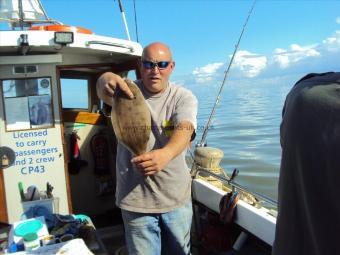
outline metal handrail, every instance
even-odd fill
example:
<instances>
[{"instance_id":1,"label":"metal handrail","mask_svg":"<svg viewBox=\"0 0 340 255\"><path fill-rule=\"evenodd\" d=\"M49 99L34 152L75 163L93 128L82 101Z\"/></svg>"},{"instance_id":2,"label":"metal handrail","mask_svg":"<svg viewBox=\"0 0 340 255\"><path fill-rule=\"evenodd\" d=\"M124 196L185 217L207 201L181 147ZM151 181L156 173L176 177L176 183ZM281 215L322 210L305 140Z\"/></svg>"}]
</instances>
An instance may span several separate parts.
<instances>
[{"instance_id":1,"label":"metal handrail","mask_svg":"<svg viewBox=\"0 0 340 255\"><path fill-rule=\"evenodd\" d=\"M87 41L86 44L86 46L90 46L92 44L98 44L107 46L111 46L123 48L130 50L130 52L134 52L134 48L131 46L127 46L122 44L109 42L101 41Z\"/></svg>"},{"instance_id":2,"label":"metal handrail","mask_svg":"<svg viewBox=\"0 0 340 255\"><path fill-rule=\"evenodd\" d=\"M41 24L45 23L58 24L62 25L62 23L56 20L50 19L46 20L30 19L24 19L23 21L24 23L28 23L32 24L34 23ZM2 18L0 18L0 21L13 22L11 23L15 22L19 22L21 20L19 19Z\"/></svg>"},{"instance_id":3,"label":"metal handrail","mask_svg":"<svg viewBox=\"0 0 340 255\"><path fill-rule=\"evenodd\" d=\"M221 176L210 171L209 168L206 168L196 165L197 170L196 168L195 177L196 177L199 172L203 172L218 179L219 180L227 183L233 188L231 189L236 189L244 192L249 193L257 198L266 202L273 205L273 206L277 207L277 201L267 196L262 194L255 191L251 191L250 189L231 180L223 176Z\"/></svg>"}]
</instances>

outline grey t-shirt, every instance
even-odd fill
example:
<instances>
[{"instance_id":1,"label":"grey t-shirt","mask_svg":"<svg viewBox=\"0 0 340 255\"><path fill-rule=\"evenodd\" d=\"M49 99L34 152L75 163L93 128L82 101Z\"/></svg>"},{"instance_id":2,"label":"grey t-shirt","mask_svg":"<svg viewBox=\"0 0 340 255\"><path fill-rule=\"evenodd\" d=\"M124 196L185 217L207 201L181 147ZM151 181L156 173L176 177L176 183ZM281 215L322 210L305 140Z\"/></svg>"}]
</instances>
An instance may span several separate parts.
<instances>
[{"instance_id":1,"label":"grey t-shirt","mask_svg":"<svg viewBox=\"0 0 340 255\"><path fill-rule=\"evenodd\" d=\"M189 200L191 193L191 181L190 172L185 161L186 150L173 159L164 169L146 179L133 166L130 162L132 155L122 144L118 143L117 151L116 172L117 183L116 192L116 203L118 207L125 210L143 213L161 213L170 211L183 205ZM150 110L152 119L152 129L149 141L148 140L147 151L162 148L167 144L171 135L171 126L176 126L183 121L190 121L196 129L197 99L189 90L173 84L169 84L164 92L158 95L149 94L143 87L142 82L138 81L136 83L140 88L145 98Z\"/></svg>"}]
</instances>

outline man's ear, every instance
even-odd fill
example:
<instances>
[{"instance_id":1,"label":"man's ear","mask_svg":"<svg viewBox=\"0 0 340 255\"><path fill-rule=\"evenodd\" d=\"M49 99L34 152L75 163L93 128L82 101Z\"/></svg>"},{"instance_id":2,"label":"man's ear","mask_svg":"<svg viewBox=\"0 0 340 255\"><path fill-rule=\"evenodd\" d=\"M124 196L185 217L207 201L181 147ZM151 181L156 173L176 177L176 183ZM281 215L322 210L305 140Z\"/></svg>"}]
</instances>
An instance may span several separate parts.
<instances>
[{"instance_id":1,"label":"man's ear","mask_svg":"<svg viewBox=\"0 0 340 255\"><path fill-rule=\"evenodd\" d=\"M142 60L140 57L137 61L138 68L141 69L142 65Z\"/></svg>"},{"instance_id":2,"label":"man's ear","mask_svg":"<svg viewBox=\"0 0 340 255\"><path fill-rule=\"evenodd\" d=\"M170 65L171 69L174 70L175 66L175 61L172 61Z\"/></svg>"}]
</instances>

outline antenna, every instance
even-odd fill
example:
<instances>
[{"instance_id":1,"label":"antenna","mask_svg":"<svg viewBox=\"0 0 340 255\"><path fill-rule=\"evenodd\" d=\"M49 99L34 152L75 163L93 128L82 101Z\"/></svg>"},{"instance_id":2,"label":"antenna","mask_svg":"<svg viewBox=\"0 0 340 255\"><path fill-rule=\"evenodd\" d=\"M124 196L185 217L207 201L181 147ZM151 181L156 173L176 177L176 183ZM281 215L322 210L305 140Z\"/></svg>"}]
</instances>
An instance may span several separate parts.
<instances>
[{"instance_id":1,"label":"antenna","mask_svg":"<svg viewBox=\"0 0 340 255\"><path fill-rule=\"evenodd\" d=\"M133 0L134 8L134 14L135 22L136 36L136 41L139 42L138 32L138 28L137 15L135 0Z\"/></svg>"}]
</instances>

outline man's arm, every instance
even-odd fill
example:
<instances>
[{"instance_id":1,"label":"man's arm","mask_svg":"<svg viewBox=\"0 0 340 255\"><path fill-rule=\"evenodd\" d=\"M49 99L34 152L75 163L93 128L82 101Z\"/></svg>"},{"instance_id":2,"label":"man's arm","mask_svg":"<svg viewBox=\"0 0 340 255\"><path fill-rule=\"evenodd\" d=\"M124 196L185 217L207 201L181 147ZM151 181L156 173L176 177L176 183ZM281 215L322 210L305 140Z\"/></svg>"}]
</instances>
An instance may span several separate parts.
<instances>
[{"instance_id":1,"label":"man's arm","mask_svg":"<svg viewBox=\"0 0 340 255\"><path fill-rule=\"evenodd\" d=\"M177 126L174 131L167 144L163 148L150 151L139 156L132 158L131 162L136 165L143 175L153 175L157 173L163 169L170 161L182 152L189 146L191 137L194 131L194 127L192 123L188 121L182 121Z\"/></svg>"},{"instance_id":2,"label":"man's arm","mask_svg":"<svg viewBox=\"0 0 340 255\"><path fill-rule=\"evenodd\" d=\"M112 97L114 94L114 90L118 88L120 89L131 98L133 98L134 97L128 86L124 80L123 78L122 78L118 75L111 72L106 72L99 77L96 84L96 88L98 97L102 100L108 105L112 106Z\"/></svg>"}]
</instances>

